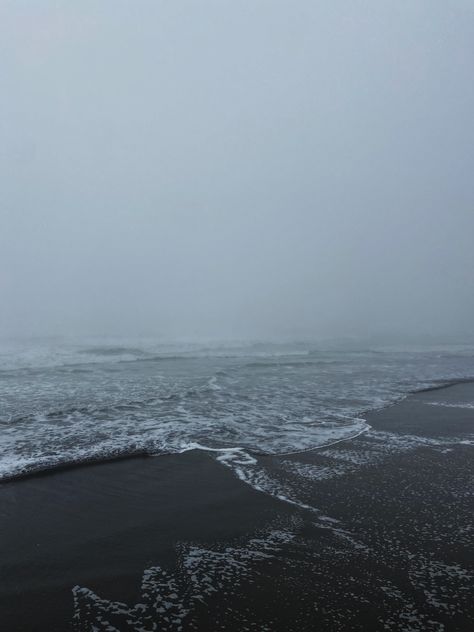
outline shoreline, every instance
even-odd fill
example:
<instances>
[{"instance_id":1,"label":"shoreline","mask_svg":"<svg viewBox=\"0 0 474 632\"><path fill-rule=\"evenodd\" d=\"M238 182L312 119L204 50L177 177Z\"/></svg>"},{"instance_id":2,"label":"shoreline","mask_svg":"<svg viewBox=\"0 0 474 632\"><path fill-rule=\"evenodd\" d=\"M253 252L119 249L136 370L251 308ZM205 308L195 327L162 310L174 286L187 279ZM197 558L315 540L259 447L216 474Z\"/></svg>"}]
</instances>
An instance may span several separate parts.
<instances>
[{"instance_id":1,"label":"shoreline","mask_svg":"<svg viewBox=\"0 0 474 632\"><path fill-rule=\"evenodd\" d=\"M123 453L106 455L98 457L92 456L79 460L52 464L45 467L39 466L28 471L15 474L10 476L0 477L0 485L14 482L38 476L46 476L52 473L85 467L102 463L112 463L130 459L158 458L162 456L177 455L187 452L165 452L158 454L149 452L145 449L140 448L135 451L128 450ZM365 422L365 416L380 412L397 405L413 395L439 391L463 384L474 384L474 377L444 380L439 383L429 387L409 391L405 394L379 408L373 408L362 411L355 419ZM370 426L353 435L336 440L332 442L298 451L275 453L265 453L229 444L228 449L240 449L258 457L280 457L300 454L324 449L340 442L350 441L370 430ZM208 448L211 453L215 448ZM205 445L202 449L205 451Z\"/></svg>"},{"instance_id":2,"label":"shoreline","mask_svg":"<svg viewBox=\"0 0 474 632\"><path fill-rule=\"evenodd\" d=\"M422 632L470 631L474 625L474 562L471 526L474 501L470 485L474 471L471 440L474 429L474 409L441 407L436 403L474 402L474 383L470 381L418 393L368 415L372 429L358 437L304 453L258 457L255 464L240 464L245 481L211 454L198 450L152 458L140 456L40 472L1 485L0 563L3 580L0 592L0 621L9 632L91 632L150 630L154 621L160 631L265 630L272 632L397 631L405 628ZM286 502L284 495L298 499L300 506Z\"/></svg>"}]
</instances>

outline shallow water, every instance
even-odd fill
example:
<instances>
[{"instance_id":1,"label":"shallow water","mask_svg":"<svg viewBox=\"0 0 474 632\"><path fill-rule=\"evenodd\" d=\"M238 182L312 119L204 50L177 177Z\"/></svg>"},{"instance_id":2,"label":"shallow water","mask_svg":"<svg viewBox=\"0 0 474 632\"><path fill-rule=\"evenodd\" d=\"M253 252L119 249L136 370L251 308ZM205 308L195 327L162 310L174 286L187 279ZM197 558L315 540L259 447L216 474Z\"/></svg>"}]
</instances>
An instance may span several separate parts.
<instances>
[{"instance_id":1,"label":"shallow water","mask_svg":"<svg viewBox=\"0 0 474 632\"><path fill-rule=\"evenodd\" d=\"M314 344L161 344L151 341L85 341L71 343L45 341L3 343L0 347L0 477L4 479L60 465L142 452L153 454L181 452L194 447L218 448L217 457L225 465L246 465L258 454L289 454L327 445L369 430L364 418L365 411L387 405L414 390L430 387L440 382L474 377L474 347L452 347L413 350L380 348L351 351L325 348Z\"/></svg>"}]
</instances>

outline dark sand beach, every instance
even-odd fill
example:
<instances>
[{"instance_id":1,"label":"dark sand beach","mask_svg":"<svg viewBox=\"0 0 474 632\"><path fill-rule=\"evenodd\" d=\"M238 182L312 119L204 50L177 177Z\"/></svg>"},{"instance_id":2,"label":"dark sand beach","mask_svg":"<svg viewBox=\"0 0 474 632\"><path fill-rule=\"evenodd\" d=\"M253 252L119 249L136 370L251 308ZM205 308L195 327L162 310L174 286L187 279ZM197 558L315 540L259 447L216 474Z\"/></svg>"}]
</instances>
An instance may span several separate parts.
<instances>
[{"instance_id":1,"label":"dark sand beach","mask_svg":"<svg viewBox=\"0 0 474 632\"><path fill-rule=\"evenodd\" d=\"M243 481L211 454L203 451L90 465L3 483L0 487L1 576L0 631L31 632L162 630L348 631L389 630L420 631L469 631L474 629L473 474L474 384L466 382L439 390L417 393L390 407L366 415L373 430L354 439L304 454L262 458L280 492L265 493Z\"/></svg>"}]
</instances>

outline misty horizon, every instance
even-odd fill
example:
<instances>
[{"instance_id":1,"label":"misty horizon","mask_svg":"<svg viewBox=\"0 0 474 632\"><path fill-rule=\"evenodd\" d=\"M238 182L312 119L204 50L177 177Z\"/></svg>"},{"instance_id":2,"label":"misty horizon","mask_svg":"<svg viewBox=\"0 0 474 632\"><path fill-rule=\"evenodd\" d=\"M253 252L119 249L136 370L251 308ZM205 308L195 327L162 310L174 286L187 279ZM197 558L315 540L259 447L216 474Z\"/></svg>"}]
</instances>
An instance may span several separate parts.
<instances>
[{"instance_id":1,"label":"misty horizon","mask_svg":"<svg viewBox=\"0 0 474 632\"><path fill-rule=\"evenodd\" d=\"M90 3L4 3L0 6L2 102L0 165L0 336L147 336L171 339L319 339L353 337L365 339L473 339L474 330L474 157L473 8L469 2L349 3L275 2Z\"/></svg>"}]
</instances>

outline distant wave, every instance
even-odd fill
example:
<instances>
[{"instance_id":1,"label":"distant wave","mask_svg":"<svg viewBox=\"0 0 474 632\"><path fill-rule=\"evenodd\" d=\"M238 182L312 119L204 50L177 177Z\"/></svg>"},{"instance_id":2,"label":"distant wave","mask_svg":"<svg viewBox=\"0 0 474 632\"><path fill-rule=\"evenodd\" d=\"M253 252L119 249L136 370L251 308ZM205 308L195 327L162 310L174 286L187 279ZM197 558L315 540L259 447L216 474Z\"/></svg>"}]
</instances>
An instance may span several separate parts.
<instances>
[{"instance_id":1,"label":"distant wave","mask_svg":"<svg viewBox=\"0 0 474 632\"><path fill-rule=\"evenodd\" d=\"M281 367L302 368L312 366L319 366L327 364L337 364L338 360L326 360L322 359L316 360L286 360L284 355L277 361L266 360L261 360L247 363L245 366L249 368L277 368Z\"/></svg>"},{"instance_id":2,"label":"distant wave","mask_svg":"<svg viewBox=\"0 0 474 632\"><path fill-rule=\"evenodd\" d=\"M192 387L180 392L170 393L164 393L151 397L138 400L128 400L112 402L103 406L99 406L92 404L81 406L74 406L38 412L36 411L26 415L22 415L5 419L0 419L0 423L11 425L18 423L32 421L39 419L47 420L62 419L69 416L76 415L105 415L109 413L131 412L152 405L178 400L183 400L190 397L202 395L204 391L219 391L221 389L217 383L217 377L215 376L206 381L201 387Z\"/></svg>"},{"instance_id":3,"label":"distant wave","mask_svg":"<svg viewBox=\"0 0 474 632\"><path fill-rule=\"evenodd\" d=\"M96 347L91 347L77 350L78 354L94 355L105 356L114 356L128 354L140 356L141 355L148 355L148 352L142 349L135 347L111 346L98 346Z\"/></svg>"},{"instance_id":4,"label":"distant wave","mask_svg":"<svg viewBox=\"0 0 474 632\"><path fill-rule=\"evenodd\" d=\"M253 350L245 347L241 349L217 349L183 350L172 352L154 352L137 348L121 347L92 347L90 348L76 350L65 357L61 356L42 357L26 360L20 364L18 360L9 364L6 359L2 358L3 367L0 364L0 374L13 375L25 373L32 374L39 371L48 370L60 370L67 369L72 371L91 366L110 363L152 363L181 362L210 359L237 359L254 358L264 361L265 359L280 358L304 357L309 355L309 351L269 351Z\"/></svg>"}]
</instances>

